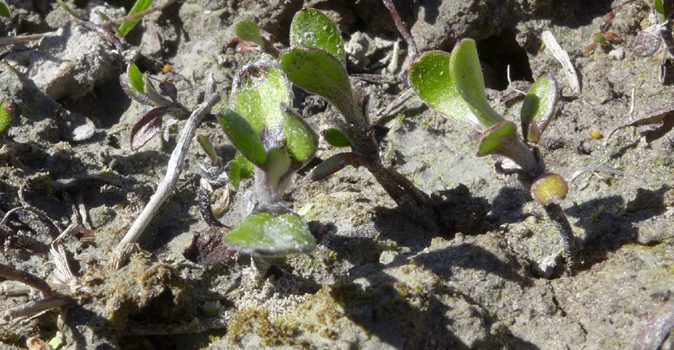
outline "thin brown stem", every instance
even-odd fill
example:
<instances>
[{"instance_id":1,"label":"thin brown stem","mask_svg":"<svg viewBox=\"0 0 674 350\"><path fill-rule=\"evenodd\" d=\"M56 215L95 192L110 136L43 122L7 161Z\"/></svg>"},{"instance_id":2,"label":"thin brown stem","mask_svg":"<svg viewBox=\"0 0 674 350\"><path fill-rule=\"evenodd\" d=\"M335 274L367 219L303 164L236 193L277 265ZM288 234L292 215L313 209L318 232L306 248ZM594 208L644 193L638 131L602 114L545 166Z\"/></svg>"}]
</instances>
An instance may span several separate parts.
<instances>
[{"instance_id":1,"label":"thin brown stem","mask_svg":"<svg viewBox=\"0 0 674 350\"><path fill-rule=\"evenodd\" d=\"M42 279L30 273L16 269L11 266L0 263L0 277L10 280L17 281L23 283L39 290L40 290L45 298L50 296L54 294L54 292L50 286Z\"/></svg>"},{"instance_id":2,"label":"thin brown stem","mask_svg":"<svg viewBox=\"0 0 674 350\"><path fill-rule=\"evenodd\" d=\"M409 56L412 61L417 57L418 51L416 43L412 35L401 18L397 9L393 3L393 0L382 0L383 4L384 4L391 15L398 30L405 41L407 43Z\"/></svg>"}]
</instances>

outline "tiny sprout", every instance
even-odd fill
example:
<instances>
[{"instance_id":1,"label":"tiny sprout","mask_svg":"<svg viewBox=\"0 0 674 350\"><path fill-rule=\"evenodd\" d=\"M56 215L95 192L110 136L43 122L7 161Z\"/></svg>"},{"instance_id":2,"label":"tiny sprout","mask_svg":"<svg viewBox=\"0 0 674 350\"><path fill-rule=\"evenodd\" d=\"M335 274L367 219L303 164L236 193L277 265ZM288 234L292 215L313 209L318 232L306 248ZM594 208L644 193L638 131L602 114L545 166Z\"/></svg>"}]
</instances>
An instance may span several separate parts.
<instances>
[{"instance_id":1,"label":"tiny sprout","mask_svg":"<svg viewBox=\"0 0 674 350\"><path fill-rule=\"evenodd\" d=\"M12 13L9 7L4 1L0 1L0 16L10 18L12 17Z\"/></svg>"},{"instance_id":2,"label":"tiny sprout","mask_svg":"<svg viewBox=\"0 0 674 350\"><path fill-rule=\"evenodd\" d=\"M218 166L219 164L219 158L215 149L210 141L210 139L205 135L198 135L197 138L199 144L210 160L213 165Z\"/></svg>"},{"instance_id":3,"label":"tiny sprout","mask_svg":"<svg viewBox=\"0 0 674 350\"><path fill-rule=\"evenodd\" d=\"M565 199L568 193L568 186L564 178L559 175L551 173L547 173L542 175L534 181L531 187L531 193L533 198L540 204L545 207L551 204L559 204L564 199Z\"/></svg>"},{"instance_id":4,"label":"tiny sprout","mask_svg":"<svg viewBox=\"0 0 674 350\"><path fill-rule=\"evenodd\" d=\"M265 43L263 38L262 38L260 29L256 23L252 20L248 19L243 20L238 22L234 25L233 30L235 36L242 40L252 42L262 47Z\"/></svg>"},{"instance_id":5,"label":"tiny sprout","mask_svg":"<svg viewBox=\"0 0 674 350\"><path fill-rule=\"evenodd\" d=\"M154 0L136 0L134 4L129 12L127 16L132 16L140 13L146 10L150 7ZM123 37L127 36L140 20L141 19L134 19L123 23L120 25L117 31L119 36L123 38Z\"/></svg>"},{"instance_id":6,"label":"tiny sprout","mask_svg":"<svg viewBox=\"0 0 674 350\"><path fill-rule=\"evenodd\" d=\"M130 63L127 70L128 78L132 86L135 90L141 94L145 94L145 85L143 75L135 63Z\"/></svg>"},{"instance_id":7,"label":"tiny sprout","mask_svg":"<svg viewBox=\"0 0 674 350\"><path fill-rule=\"evenodd\" d=\"M602 47L606 47L610 46L610 43L604 35L600 33L598 33L593 36L593 41Z\"/></svg>"},{"instance_id":8,"label":"tiny sprout","mask_svg":"<svg viewBox=\"0 0 674 350\"><path fill-rule=\"evenodd\" d=\"M536 148L533 148L526 143L537 144L554 115L556 104L559 98L559 91L556 81L550 77L542 77L533 84L527 93L520 113L522 138L518 134L515 123L507 121L490 107L486 99L484 82L475 44L472 39L465 39L458 42L451 54L435 51L424 53L414 62L410 70L409 81L416 92L428 105L447 117L463 120L486 130L481 135L478 146L477 156L498 155L511 159L519 168L511 172L521 175L520 179L524 185L529 186L533 197L543 206L550 219L558 229L564 243L564 253L568 268L572 267L575 254L575 244L572 230L559 204L566 196L568 188L564 179L558 175L545 173L545 165ZM498 162L496 170L506 171ZM528 181L535 179L533 185Z\"/></svg>"},{"instance_id":9,"label":"tiny sprout","mask_svg":"<svg viewBox=\"0 0 674 350\"><path fill-rule=\"evenodd\" d=\"M5 135L10 128L16 112L16 106L12 100L4 100L0 105L0 135Z\"/></svg>"},{"instance_id":10,"label":"tiny sprout","mask_svg":"<svg viewBox=\"0 0 674 350\"><path fill-rule=\"evenodd\" d=\"M283 256L288 254L306 252L312 249L316 243L305 222L280 203L280 197L294 173L312 159L317 149L318 137L304 121L287 107L292 101L291 87L283 72L275 65L265 60L245 66L239 70L234 78L230 103L232 109L227 109L222 112L220 118L223 129L232 143L238 150L242 157L237 157L230 165L228 176L236 187L241 178L250 173L248 164L255 165L255 185L257 200L254 211L241 225L230 232L224 238L225 242L244 253L260 256Z\"/></svg>"},{"instance_id":11,"label":"tiny sprout","mask_svg":"<svg viewBox=\"0 0 674 350\"><path fill-rule=\"evenodd\" d=\"M419 190L406 178L392 169L384 166L379 156L379 147L375 130L363 106L363 101L355 92L350 82L345 63L344 44L336 26L328 17L315 10L303 10L296 14L290 29L291 47L281 52L279 59L279 65L292 83L306 91L320 96L329 101L339 112L343 118L337 122L339 130L328 131L324 134L328 143L333 143L337 146L350 147L352 152L338 155L319 165L312 175L312 179L322 179L334 173L347 165L362 166L368 169L378 182L405 213L431 231L438 232L445 224L439 216L429 196Z\"/></svg>"}]
</instances>

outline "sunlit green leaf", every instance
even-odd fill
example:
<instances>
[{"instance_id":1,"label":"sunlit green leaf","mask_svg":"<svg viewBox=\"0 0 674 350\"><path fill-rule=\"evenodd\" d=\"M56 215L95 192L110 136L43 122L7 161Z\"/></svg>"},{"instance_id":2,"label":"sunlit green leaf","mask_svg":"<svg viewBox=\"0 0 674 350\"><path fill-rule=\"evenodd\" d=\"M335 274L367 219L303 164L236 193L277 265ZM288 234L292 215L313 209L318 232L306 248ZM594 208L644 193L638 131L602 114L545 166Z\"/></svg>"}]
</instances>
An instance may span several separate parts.
<instances>
[{"instance_id":1,"label":"sunlit green leaf","mask_svg":"<svg viewBox=\"0 0 674 350\"><path fill-rule=\"evenodd\" d=\"M8 131L11 126L14 116L15 112L15 108L14 103L10 100L4 100L0 105L0 135L4 134Z\"/></svg>"},{"instance_id":2,"label":"sunlit green leaf","mask_svg":"<svg viewBox=\"0 0 674 350\"><path fill-rule=\"evenodd\" d=\"M536 143L540 140L541 135L547 127L553 117L558 97L558 87L556 82L553 78L547 77L541 77L532 85L527 94L523 103L520 114L522 131L524 139L531 142Z\"/></svg>"},{"instance_id":3,"label":"sunlit green leaf","mask_svg":"<svg viewBox=\"0 0 674 350\"><path fill-rule=\"evenodd\" d=\"M144 79L143 75L135 63L130 63L127 70L128 78L131 85L135 90L141 94L145 94L145 86Z\"/></svg>"},{"instance_id":4,"label":"sunlit green leaf","mask_svg":"<svg viewBox=\"0 0 674 350\"><path fill-rule=\"evenodd\" d=\"M457 93L466 103L477 119L477 121L483 128L487 128L504 120L489 104L486 98L484 81L478 57L475 41L471 39L463 39L456 44L452 52L450 63L450 73Z\"/></svg>"},{"instance_id":5,"label":"sunlit green leaf","mask_svg":"<svg viewBox=\"0 0 674 350\"><path fill-rule=\"evenodd\" d=\"M0 1L0 16L11 18L12 14L10 9L8 5L3 1Z\"/></svg>"},{"instance_id":6,"label":"sunlit green leaf","mask_svg":"<svg viewBox=\"0 0 674 350\"><path fill-rule=\"evenodd\" d=\"M133 6L127 15L133 15L141 12L146 10L150 7L154 0L136 0ZM132 21L126 22L121 24L118 29L118 35L121 37L125 37L136 25L141 19L137 19Z\"/></svg>"},{"instance_id":7,"label":"sunlit green leaf","mask_svg":"<svg viewBox=\"0 0 674 350\"><path fill-rule=\"evenodd\" d=\"M229 164L227 172L227 175L230 181L235 188L238 188L239 184L242 179L250 178L252 176L254 169L254 165L241 154L239 152L235 157Z\"/></svg>"},{"instance_id":8,"label":"sunlit green leaf","mask_svg":"<svg viewBox=\"0 0 674 350\"><path fill-rule=\"evenodd\" d=\"M247 120L232 110L226 109L223 113L220 119L223 129L235 147L250 161L257 166L264 168L268 160L268 156L258 134Z\"/></svg>"},{"instance_id":9,"label":"sunlit green leaf","mask_svg":"<svg viewBox=\"0 0 674 350\"><path fill-rule=\"evenodd\" d=\"M333 146L338 147L350 147L351 144L347 137L338 129L334 128L330 128L323 131L323 136L328 143Z\"/></svg>"},{"instance_id":10,"label":"sunlit green leaf","mask_svg":"<svg viewBox=\"0 0 674 350\"><path fill-rule=\"evenodd\" d=\"M303 253L311 251L315 247L316 242L307 225L300 217L294 214L282 214L277 216L267 213L257 213L248 217L241 225L229 232L224 237L224 241L243 253L252 255L269 257L276 256L283 256L295 253Z\"/></svg>"},{"instance_id":11,"label":"sunlit green leaf","mask_svg":"<svg viewBox=\"0 0 674 350\"><path fill-rule=\"evenodd\" d=\"M518 137L515 124L511 122L503 122L495 125L484 133L480 141L477 156L483 156L491 154L499 154L503 155L503 150L512 139Z\"/></svg>"},{"instance_id":12,"label":"sunlit green leaf","mask_svg":"<svg viewBox=\"0 0 674 350\"><path fill-rule=\"evenodd\" d=\"M230 103L232 108L249 122L255 131L260 134L264 129L273 130L281 127L286 117L286 112L282 109L281 104L291 105L292 101L291 88L284 74L279 68L268 62L258 62L246 66L239 70L234 78Z\"/></svg>"},{"instance_id":13,"label":"sunlit green leaf","mask_svg":"<svg viewBox=\"0 0 674 350\"><path fill-rule=\"evenodd\" d=\"M354 96L347 73L343 65L332 55L320 49L319 48L291 48L283 52L280 57L280 66L292 82L299 87L309 92L322 96L332 103L351 123L361 126L367 126L368 124Z\"/></svg>"},{"instance_id":14,"label":"sunlit green leaf","mask_svg":"<svg viewBox=\"0 0 674 350\"><path fill-rule=\"evenodd\" d=\"M245 19L240 21L235 24L233 29L234 35L238 38L242 40L249 41L257 44L264 47L264 39L262 38L260 29L256 22L250 19Z\"/></svg>"},{"instance_id":15,"label":"sunlit green leaf","mask_svg":"<svg viewBox=\"0 0 674 350\"><path fill-rule=\"evenodd\" d=\"M438 51L433 51L422 54L412 66L410 70L409 80L416 93L420 97L431 107L447 117L470 122L479 125L476 118L465 102L457 93L449 69L449 65L451 57L449 53Z\"/></svg>"},{"instance_id":16,"label":"sunlit green leaf","mask_svg":"<svg viewBox=\"0 0 674 350\"><path fill-rule=\"evenodd\" d=\"M293 159L299 162L305 162L313 158L318 146L318 138L316 134L313 130L301 117L291 113L287 113L284 128L286 139L287 147Z\"/></svg>"},{"instance_id":17,"label":"sunlit green leaf","mask_svg":"<svg viewBox=\"0 0 674 350\"><path fill-rule=\"evenodd\" d=\"M346 57L343 40L337 26L333 23L331 19L319 11L314 9L303 9L295 14L290 29L290 45L295 47L299 46L314 47L319 48L331 54L339 60L344 65L346 65Z\"/></svg>"}]
</instances>

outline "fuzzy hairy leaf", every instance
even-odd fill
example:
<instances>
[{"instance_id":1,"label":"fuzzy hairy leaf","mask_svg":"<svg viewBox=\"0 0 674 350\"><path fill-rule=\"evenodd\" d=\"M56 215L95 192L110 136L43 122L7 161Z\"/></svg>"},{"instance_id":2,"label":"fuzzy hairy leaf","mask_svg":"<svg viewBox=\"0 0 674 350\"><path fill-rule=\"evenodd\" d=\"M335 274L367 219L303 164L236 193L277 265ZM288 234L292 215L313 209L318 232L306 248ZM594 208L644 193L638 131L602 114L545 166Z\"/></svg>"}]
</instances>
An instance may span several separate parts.
<instances>
[{"instance_id":1,"label":"fuzzy hairy leaf","mask_svg":"<svg viewBox=\"0 0 674 350\"><path fill-rule=\"evenodd\" d=\"M471 39L463 39L456 44L452 52L449 66L450 74L457 93L466 103L473 113L481 127L486 128L504 120L489 104L486 98L484 81L478 56L475 41Z\"/></svg>"},{"instance_id":2,"label":"fuzzy hairy leaf","mask_svg":"<svg viewBox=\"0 0 674 350\"><path fill-rule=\"evenodd\" d=\"M290 29L290 45L294 47L302 46L319 48L335 56L345 67L346 63L346 57L343 40L339 31L334 22L320 11L313 9L303 9L295 14Z\"/></svg>"},{"instance_id":3,"label":"fuzzy hairy leaf","mask_svg":"<svg viewBox=\"0 0 674 350\"><path fill-rule=\"evenodd\" d=\"M318 137L311 127L299 116L292 113L286 113L286 118L284 126L284 131L286 139L286 146L290 154L295 161L303 163L312 159L317 151L318 145Z\"/></svg>"},{"instance_id":4,"label":"fuzzy hairy leaf","mask_svg":"<svg viewBox=\"0 0 674 350\"><path fill-rule=\"evenodd\" d=\"M277 216L267 213L257 213L248 217L241 225L229 232L224 237L224 241L239 251L249 255L270 257L277 256L285 256L289 254L310 252L315 247L316 242L307 225L302 218L294 214L282 214Z\"/></svg>"},{"instance_id":5,"label":"fuzzy hairy leaf","mask_svg":"<svg viewBox=\"0 0 674 350\"><path fill-rule=\"evenodd\" d=\"M528 141L534 143L538 143L542 134L552 120L558 99L558 86L556 81L550 77L541 77L531 86L525 98L522 106L520 115L523 138Z\"/></svg>"},{"instance_id":6,"label":"fuzzy hairy leaf","mask_svg":"<svg viewBox=\"0 0 674 350\"><path fill-rule=\"evenodd\" d=\"M145 86L144 79L143 75L135 63L130 63L127 69L127 73L130 85L136 91L141 94L145 94Z\"/></svg>"},{"instance_id":7,"label":"fuzzy hairy leaf","mask_svg":"<svg viewBox=\"0 0 674 350\"><path fill-rule=\"evenodd\" d=\"M339 129L335 128L330 128L323 131L323 136L328 143L333 146L338 147L349 147L352 145L348 139Z\"/></svg>"},{"instance_id":8,"label":"fuzzy hairy leaf","mask_svg":"<svg viewBox=\"0 0 674 350\"><path fill-rule=\"evenodd\" d=\"M343 65L332 55L321 49L313 48L298 47L284 51L279 58L281 67L291 81L296 85L306 91L319 95L335 105L345 118L353 124L366 127L368 124L354 96L347 73Z\"/></svg>"},{"instance_id":9,"label":"fuzzy hairy leaf","mask_svg":"<svg viewBox=\"0 0 674 350\"><path fill-rule=\"evenodd\" d=\"M141 12L146 10L150 7L154 0L136 0L133 6L127 15L133 15ZM129 21L121 24L118 29L118 35L123 38L136 26L140 19Z\"/></svg>"},{"instance_id":10,"label":"fuzzy hairy leaf","mask_svg":"<svg viewBox=\"0 0 674 350\"><path fill-rule=\"evenodd\" d=\"M250 19L245 19L236 23L233 28L234 35L238 38L245 41L252 42L260 46L264 46L264 40L261 35L261 31L259 27L256 22Z\"/></svg>"},{"instance_id":11,"label":"fuzzy hairy leaf","mask_svg":"<svg viewBox=\"0 0 674 350\"><path fill-rule=\"evenodd\" d=\"M258 167L265 168L268 160L268 155L258 134L254 129L250 123L243 117L234 111L227 109L220 115L221 126L234 146L251 162Z\"/></svg>"},{"instance_id":12,"label":"fuzzy hairy leaf","mask_svg":"<svg viewBox=\"0 0 674 350\"><path fill-rule=\"evenodd\" d=\"M227 172L227 175L230 181L235 188L238 188L241 180L246 179L251 177L254 171L254 165L241 154L237 153L235 157L229 164Z\"/></svg>"},{"instance_id":13,"label":"fuzzy hairy leaf","mask_svg":"<svg viewBox=\"0 0 674 350\"><path fill-rule=\"evenodd\" d=\"M292 104L292 97L290 85L282 71L271 63L262 61L247 65L237 72L232 85L232 92L230 102L231 108L244 117L258 134L262 133L265 129L272 130L281 127L286 117L285 111L281 108L281 104Z\"/></svg>"},{"instance_id":14,"label":"fuzzy hairy leaf","mask_svg":"<svg viewBox=\"0 0 674 350\"><path fill-rule=\"evenodd\" d=\"M10 9L8 5L3 1L0 1L0 16L11 18L12 14Z\"/></svg>"}]
</instances>

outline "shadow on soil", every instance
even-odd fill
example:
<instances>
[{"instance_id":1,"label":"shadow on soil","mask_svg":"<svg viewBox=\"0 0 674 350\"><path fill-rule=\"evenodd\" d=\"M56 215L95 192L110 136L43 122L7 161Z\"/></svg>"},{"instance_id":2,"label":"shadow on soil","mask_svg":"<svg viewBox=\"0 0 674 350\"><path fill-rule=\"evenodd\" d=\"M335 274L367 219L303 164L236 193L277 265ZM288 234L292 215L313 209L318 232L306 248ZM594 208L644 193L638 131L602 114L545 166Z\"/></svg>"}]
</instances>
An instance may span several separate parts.
<instances>
[{"instance_id":1,"label":"shadow on soil","mask_svg":"<svg viewBox=\"0 0 674 350\"><path fill-rule=\"evenodd\" d=\"M658 189L654 191L643 189L639 189L635 198L626 203L621 196L613 196L591 200L569 208L566 212L571 216L579 219L578 225L582 226L585 230L586 236L580 255L580 260L584 262L577 267L578 271L583 271L589 269L595 264L605 260L610 253L615 251L626 244L637 242L639 232L635 225L665 212L664 197L670 187L664 184Z\"/></svg>"}]
</instances>

